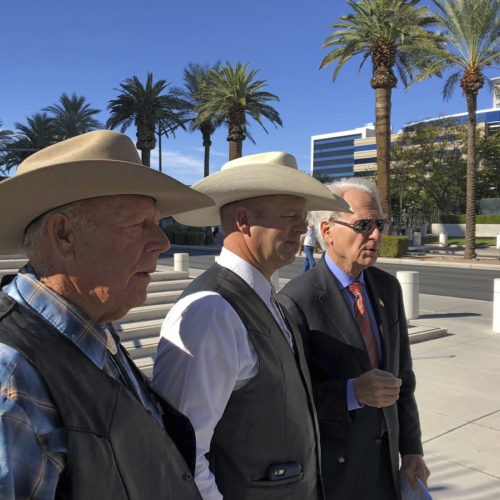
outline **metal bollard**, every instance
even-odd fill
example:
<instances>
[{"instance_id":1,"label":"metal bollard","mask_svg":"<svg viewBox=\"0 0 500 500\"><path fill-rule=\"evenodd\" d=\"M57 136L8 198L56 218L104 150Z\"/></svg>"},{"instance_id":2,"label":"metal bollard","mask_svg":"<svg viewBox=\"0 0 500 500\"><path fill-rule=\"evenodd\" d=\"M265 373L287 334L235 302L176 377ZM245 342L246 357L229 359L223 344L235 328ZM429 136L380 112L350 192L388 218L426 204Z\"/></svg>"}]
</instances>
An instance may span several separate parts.
<instances>
[{"instance_id":1,"label":"metal bollard","mask_svg":"<svg viewBox=\"0 0 500 500\"><path fill-rule=\"evenodd\" d=\"M493 333L500 333L500 278L496 278L494 281L493 307Z\"/></svg>"},{"instance_id":2,"label":"metal bollard","mask_svg":"<svg viewBox=\"0 0 500 500\"><path fill-rule=\"evenodd\" d=\"M402 288L403 300L407 320L416 319L419 317L419 272L415 271L397 271L396 276Z\"/></svg>"},{"instance_id":3,"label":"metal bollard","mask_svg":"<svg viewBox=\"0 0 500 500\"><path fill-rule=\"evenodd\" d=\"M174 271L183 272L189 272L189 254L187 253L174 253Z\"/></svg>"}]
</instances>

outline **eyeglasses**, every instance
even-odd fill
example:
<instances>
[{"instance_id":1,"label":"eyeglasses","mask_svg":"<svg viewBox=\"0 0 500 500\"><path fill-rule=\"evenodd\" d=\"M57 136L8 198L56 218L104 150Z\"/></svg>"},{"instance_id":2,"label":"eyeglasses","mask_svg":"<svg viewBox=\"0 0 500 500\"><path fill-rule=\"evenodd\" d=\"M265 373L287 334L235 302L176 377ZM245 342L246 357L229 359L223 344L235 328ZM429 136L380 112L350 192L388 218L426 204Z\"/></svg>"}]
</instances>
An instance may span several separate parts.
<instances>
[{"instance_id":1,"label":"eyeglasses","mask_svg":"<svg viewBox=\"0 0 500 500\"><path fill-rule=\"evenodd\" d=\"M387 232L389 225L389 221L385 219L360 219L355 221L351 224L340 220L330 219L333 224L339 224L344 226L349 227L355 232L359 234L367 234L371 232L375 227L381 232Z\"/></svg>"}]
</instances>

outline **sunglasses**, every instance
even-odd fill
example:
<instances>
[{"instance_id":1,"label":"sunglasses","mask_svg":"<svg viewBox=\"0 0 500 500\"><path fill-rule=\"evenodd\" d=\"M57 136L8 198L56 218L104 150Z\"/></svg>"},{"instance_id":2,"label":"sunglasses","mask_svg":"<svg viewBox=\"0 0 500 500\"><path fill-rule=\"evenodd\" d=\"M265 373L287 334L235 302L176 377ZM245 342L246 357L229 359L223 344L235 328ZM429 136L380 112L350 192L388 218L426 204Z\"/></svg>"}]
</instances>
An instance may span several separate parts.
<instances>
[{"instance_id":1,"label":"sunglasses","mask_svg":"<svg viewBox=\"0 0 500 500\"><path fill-rule=\"evenodd\" d=\"M340 220L331 219L332 223L339 224L344 226L349 227L355 232L359 234L366 234L371 232L375 227L381 232L386 232L389 227L389 221L385 219L360 219L355 221L351 224Z\"/></svg>"}]
</instances>

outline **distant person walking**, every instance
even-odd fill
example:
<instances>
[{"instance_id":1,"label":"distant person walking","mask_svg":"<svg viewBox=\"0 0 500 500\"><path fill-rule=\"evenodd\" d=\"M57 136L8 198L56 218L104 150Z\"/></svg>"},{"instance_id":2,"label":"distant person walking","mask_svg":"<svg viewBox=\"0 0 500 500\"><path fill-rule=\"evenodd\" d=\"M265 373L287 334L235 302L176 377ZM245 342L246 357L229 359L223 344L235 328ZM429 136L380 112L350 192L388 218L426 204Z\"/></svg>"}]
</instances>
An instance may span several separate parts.
<instances>
[{"instance_id":1,"label":"distant person walking","mask_svg":"<svg viewBox=\"0 0 500 500\"><path fill-rule=\"evenodd\" d=\"M305 257L304 263L301 272L303 273L307 271L315 266L314 251L317 239L313 221L309 220L307 224L307 230L305 234L301 236L302 250L304 251Z\"/></svg>"}]
</instances>

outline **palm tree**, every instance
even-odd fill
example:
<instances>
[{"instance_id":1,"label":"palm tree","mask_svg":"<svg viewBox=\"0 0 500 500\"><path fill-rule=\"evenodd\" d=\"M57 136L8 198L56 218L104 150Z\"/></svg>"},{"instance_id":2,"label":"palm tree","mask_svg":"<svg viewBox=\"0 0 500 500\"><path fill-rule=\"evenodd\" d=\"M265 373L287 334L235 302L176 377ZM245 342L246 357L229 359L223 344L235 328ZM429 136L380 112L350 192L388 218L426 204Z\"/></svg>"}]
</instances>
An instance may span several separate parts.
<instances>
[{"instance_id":1,"label":"palm tree","mask_svg":"<svg viewBox=\"0 0 500 500\"><path fill-rule=\"evenodd\" d=\"M339 18L341 20L329 26L335 31L327 37L322 47L332 49L323 59L320 65L320 69L332 63L337 63L332 78L333 82L345 63L358 55L362 55L361 68L369 57L372 63L372 77L370 83L375 92L375 127L377 151L377 183L385 216L390 217L390 175L391 93L398 83L394 72L395 68L402 82L407 85L415 68L413 64L414 52L433 44L435 38L426 28L432 26L434 21L427 8L418 6L419 0L362 0L358 2L348 0L347 4L355 11Z\"/></svg>"},{"instance_id":2,"label":"palm tree","mask_svg":"<svg viewBox=\"0 0 500 500\"><path fill-rule=\"evenodd\" d=\"M85 97L81 96L80 97L73 93L71 97L64 93L60 97L58 104L46 107L43 111L50 113L54 123L58 140L64 140L98 128L102 128L102 124L93 117L102 111L91 108L89 103L85 103Z\"/></svg>"},{"instance_id":3,"label":"palm tree","mask_svg":"<svg viewBox=\"0 0 500 500\"><path fill-rule=\"evenodd\" d=\"M33 153L58 141L57 135L57 131L54 125L53 119L44 112L40 113L36 113L27 119L27 125L17 122L14 124L17 131L14 134L12 140L5 144L6 153L2 161L5 165L6 171L18 166L21 162Z\"/></svg>"},{"instance_id":4,"label":"palm tree","mask_svg":"<svg viewBox=\"0 0 500 500\"><path fill-rule=\"evenodd\" d=\"M282 122L278 112L271 106L267 102L280 100L276 95L263 90L267 84L265 80L254 80L258 70L248 71L249 62L243 65L238 61L234 67L228 62L224 65L219 65L208 73L208 84L204 86L198 97L200 102L196 109L199 123L213 118L216 126L226 123L228 127L229 160L241 157L243 140L248 136L252 142L247 129L247 115L255 120L268 133L263 123L264 117L276 126L282 126Z\"/></svg>"},{"instance_id":5,"label":"palm tree","mask_svg":"<svg viewBox=\"0 0 500 500\"><path fill-rule=\"evenodd\" d=\"M162 133L167 135L174 132L177 127L185 128L184 123L185 119L183 111L187 104L181 99L179 89L171 88L166 94L162 93L171 85L164 80L159 80L154 84L152 73L148 72L145 86L136 76L127 79L120 84L121 90L117 98L109 101L107 108L111 113L105 127L113 129L121 125L121 132L125 132L130 125L135 124L137 131L137 148L142 152L142 163L150 167L150 152L156 147L155 131L157 123Z\"/></svg>"},{"instance_id":6,"label":"palm tree","mask_svg":"<svg viewBox=\"0 0 500 500\"><path fill-rule=\"evenodd\" d=\"M210 66L198 64L190 63L184 70L184 80L185 90L182 91L183 96L189 104L190 114L190 131L200 130L202 136L204 151L204 177L209 176L209 164L211 141L211 137L216 128L214 117L210 117L201 120L199 114L195 111L200 102L199 97L204 89L208 84L208 77L211 70Z\"/></svg>"},{"instance_id":7,"label":"palm tree","mask_svg":"<svg viewBox=\"0 0 500 500\"><path fill-rule=\"evenodd\" d=\"M433 0L438 10L436 15L445 43L444 49L437 49L430 54L432 61L421 74L416 77L415 82L432 75L440 75L447 70L454 71L447 79L443 88L443 96L446 100L451 96L456 84L460 83L466 101L468 117L467 144L466 205L466 229L464 259L475 259L476 193L476 170L477 166L476 127L477 96L485 81L484 69L500 61L500 46L499 42L500 30L499 0ZM430 55L424 53L425 58Z\"/></svg>"},{"instance_id":8,"label":"palm tree","mask_svg":"<svg viewBox=\"0 0 500 500\"><path fill-rule=\"evenodd\" d=\"M5 163L4 159L6 152L5 150L7 145L12 139L13 134L11 130L6 129L2 129L3 124L0 119L0 165L3 165ZM0 169L0 174L5 173L3 169Z\"/></svg>"}]
</instances>

